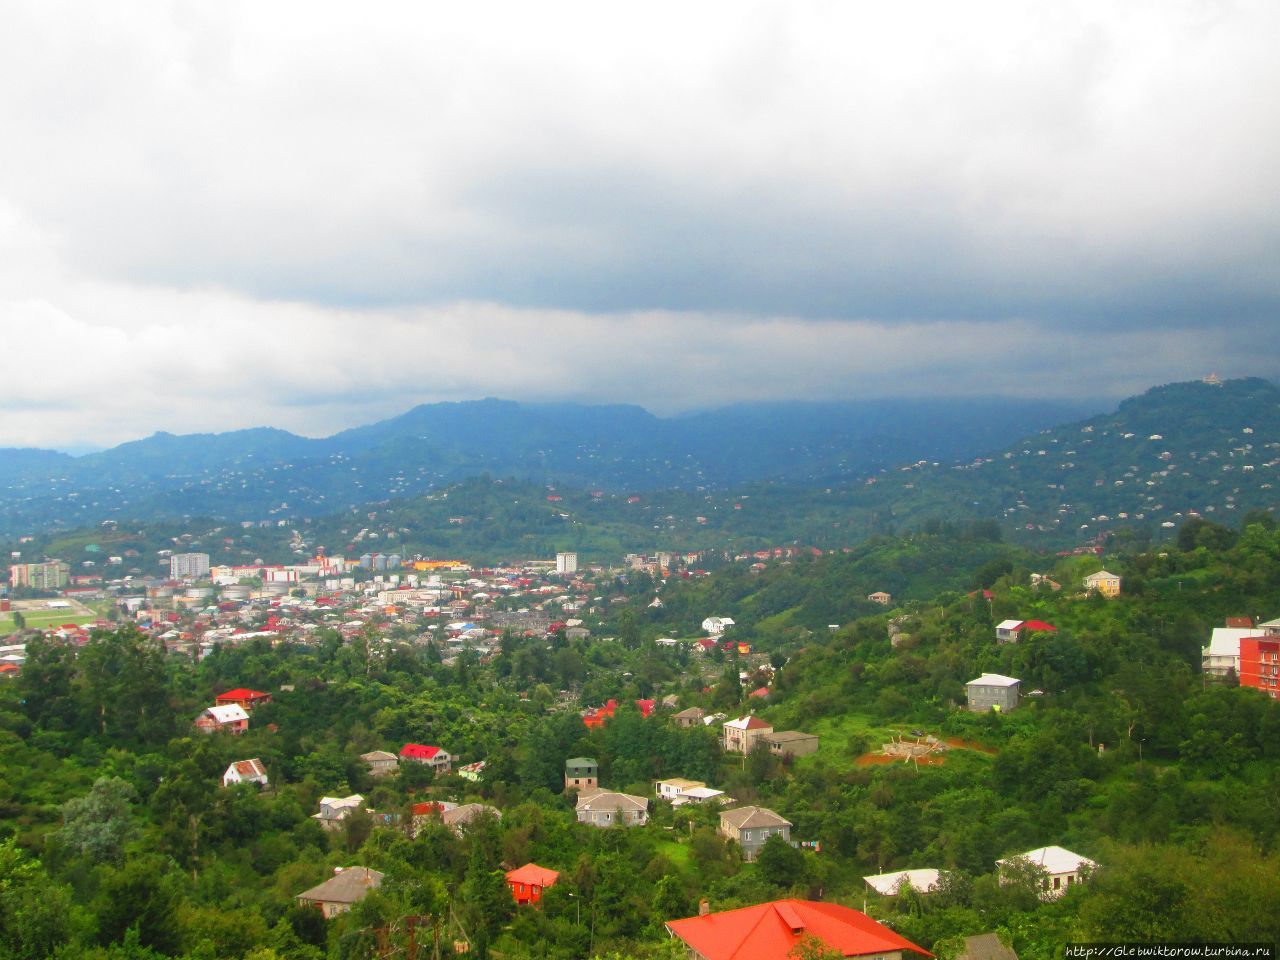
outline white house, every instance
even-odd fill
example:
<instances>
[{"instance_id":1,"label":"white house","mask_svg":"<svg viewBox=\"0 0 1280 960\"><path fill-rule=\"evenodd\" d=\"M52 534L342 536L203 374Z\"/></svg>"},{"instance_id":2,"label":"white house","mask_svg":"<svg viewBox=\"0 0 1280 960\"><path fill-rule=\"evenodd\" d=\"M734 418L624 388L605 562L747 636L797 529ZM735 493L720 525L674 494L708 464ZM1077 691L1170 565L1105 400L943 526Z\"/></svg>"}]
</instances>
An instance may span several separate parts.
<instances>
[{"instance_id":1,"label":"white house","mask_svg":"<svg viewBox=\"0 0 1280 960\"><path fill-rule=\"evenodd\" d=\"M938 886L940 875L939 870L930 868L904 870L863 877L864 882L876 893L886 896L894 896L908 887L922 894L933 892Z\"/></svg>"},{"instance_id":2,"label":"white house","mask_svg":"<svg viewBox=\"0 0 1280 960\"><path fill-rule=\"evenodd\" d=\"M1029 851L1020 855L996 861L1003 882L1008 868L1019 863L1030 864L1043 872L1041 899L1049 900L1059 898L1071 885L1080 883L1098 866L1095 862L1058 846L1050 846Z\"/></svg>"},{"instance_id":3,"label":"white house","mask_svg":"<svg viewBox=\"0 0 1280 960\"><path fill-rule=\"evenodd\" d=\"M205 709L195 722L196 728L203 732L221 731L236 734L243 733L248 727L249 717L246 711L238 704L228 704L226 705L216 705Z\"/></svg>"},{"instance_id":4,"label":"white house","mask_svg":"<svg viewBox=\"0 0 1280 960\"><path fill-rule=\"evenodd\" d=\"M703 620L701 626L703 631L712 636L717 636L723 633L729 628L735 625L735 621L727 617L720 617L712 616Z\"/></svg>"},{"instance_id":5,"label":"white house","mask_svg":"<svg viewBox=\"0 0 1280 960\"><path fill-rule=\"evenodd\" d=\"M1224 676L1233 670L1238 676L1240 665L1240 640L1246 637L1256 637L1263 633L1262 627L1246 628L1219 627L1212 630L1209 646L1202 647L1202 668L1204 673L1217 676Z\"/></svg>"},{"instance_id":6,"label":"white house","mask_svg":"<svg viewBox=\"0 0 1280 960\"><path fill-rule=\"evenodd\" d=\"M673 806L681 806L690 803L702 803L725 796L723 791L707 787L704 782L678 778L671 778L655 782L655 793L658 798L670 801Z\"/></svg>"},{"instance_id":7,"label":"white house","mask_svg":"<svg viewBox=\"0 0 1280 960\"><path fill-rule=\"evenodd\" d=\"M996 625L996 639L1000 642L1017 642L1023 622L1022 620L1007 619Z\"/></svg>"},{"instance_id":8,"label":"white house","mask_svg":"<svg viewBox=\"0 0 1280 960\"><path fill-rule=\"evenodd\" d=\"M268 775L260 759L252 759L233 762L227 769L222 778L222 785L226 787L241 783L256 783L263 786L268 785L269 781Z\"/></svg>"},{"instance_id":9,"label":"white house","mask_svg":"<svg viewBox=\"0 0 1280 960\"><path fill-rule=\"evenodd\" d=\"M363 807L364 799L361 795L356 794L344 798L322 797L319 802L320 810L311 817L317 820L323 828L330 831L339 829L340 825L353 813Z\"/></svg>"}]
</instances>

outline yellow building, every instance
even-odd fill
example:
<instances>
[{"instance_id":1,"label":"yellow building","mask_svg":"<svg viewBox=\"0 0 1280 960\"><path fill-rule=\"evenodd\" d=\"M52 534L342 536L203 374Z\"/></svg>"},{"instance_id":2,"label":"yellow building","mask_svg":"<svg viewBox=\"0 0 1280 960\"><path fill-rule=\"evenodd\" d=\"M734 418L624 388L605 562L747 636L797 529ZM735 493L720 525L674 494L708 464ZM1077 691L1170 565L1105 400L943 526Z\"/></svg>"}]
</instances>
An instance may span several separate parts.
<instances>
[{"instance_id":1,"label":"yellow building","mask_svg":"<svg viewBox=\"0 0 1280 960\"><path fill-rule=\"evenodd\" d=\"M1121 591L1121 577L1103 570L1084 578L1084 585L1087 592L1097 592L1108 598L1119 596Z\"/></svg>"}]
</instances>

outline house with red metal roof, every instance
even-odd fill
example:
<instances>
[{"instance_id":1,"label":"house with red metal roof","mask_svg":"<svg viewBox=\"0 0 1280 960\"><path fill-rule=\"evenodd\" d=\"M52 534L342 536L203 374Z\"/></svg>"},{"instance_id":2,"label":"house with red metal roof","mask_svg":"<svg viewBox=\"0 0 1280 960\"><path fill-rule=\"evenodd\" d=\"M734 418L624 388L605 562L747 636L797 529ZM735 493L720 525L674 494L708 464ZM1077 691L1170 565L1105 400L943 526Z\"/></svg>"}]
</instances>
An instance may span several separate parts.
<instances>
[{"instance_id":1,"label":"house with red metal roof","mask_svg":"<svg viewBox=\"0 0 1280 960\"><path fill-rule=\"evenodd\" d=\"M615 715L618 705L616 700L610 699L603 706L596 708L588 708L583 715L584 725L591 729L603 727L606 721Z\"/></svg>"},{"instance_id":2,"label":"house with red metal roof","mask_svg":"<svg viewBox=\"0 0 1280 960\"><path fill-rule=\"evenodd\" d=\"M913 954L930 958L932 954L857 910L832 903L785 899L742 908L667 922L666 927L671 936L683 942L692 960L788 960L797 945L809 938L816 940L824 949L843 957L874 957L878 960L903 960Z\"/></svg>"},{"instance_id":3,"label":"house with red metal roof","mask_svg":"<svg viewBox=\"0 0 1280 960\"><path fill-rule=\"evenodd\" d=\"M399 755L401 761L420 763L430 767L437 773L449 773L451 769L452 756L438 746L410 743L404 745Z\"/></svg>"},{"instance_id":4,"label":"house with red metal roof","mask_svg":"<svg viewBox=\"0 0 1280 960\"><path fill-rule=\"evenodd\" d=\"M237 705L250 713L255 707L270 703L272 699L272 694L244 688L237 688L217 695L215 699L215 704L220 706L231 705Z\"/></svg>"},{"instance_id":5,"label":"house with red metal roof","mask_svg":"<svg viewBox=\"0 0 1280 960\"><path fill-rule=\"evenodd\" d=\"M543 890L555 885L560 875L557 871L542 867L533 862L507 872L505 877L515 902L519 905L536 903L541 899Z\"/></svg>"}]
</instances>

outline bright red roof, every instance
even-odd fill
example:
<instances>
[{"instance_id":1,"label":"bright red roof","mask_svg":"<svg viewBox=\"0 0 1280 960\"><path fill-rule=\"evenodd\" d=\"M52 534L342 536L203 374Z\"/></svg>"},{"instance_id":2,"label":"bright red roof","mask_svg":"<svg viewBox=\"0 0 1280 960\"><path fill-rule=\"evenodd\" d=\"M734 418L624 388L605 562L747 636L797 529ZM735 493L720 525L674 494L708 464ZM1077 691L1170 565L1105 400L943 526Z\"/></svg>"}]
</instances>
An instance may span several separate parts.
<instances>
[{"instance_id":1,"label":"bright red roof","mask_svg":"<svg viewBox=\"0 0 1280 960\"><path fill-rule=\"evenodd\" d=\"M558 879L559 874L557 871L542 867L533 862L505 873L506 880L510 883L525 883L545 888L554 885Z\"/></svg>"},{"instance_id":2,"label":"bright red roof","mask_svg":"<svg viewBox=\"0 0 1280 960\"><path fill-rule=\"evenodd\" d=\"M437 801L428 801L413 804L411 810L412 815L417 816L435 814L440 814L444 812L443 804Z\"/></svg>"},{"instance_id":3,"label":"bright red roof","mask_svg":"<svg viewBox=\"0 0 1280 960\"><path fill-rule=\"evenodd\" d=\"M656 704L654 699L637 699L635 703L644 717L650 716L655 708Z\"/></svg>"},{"instance_id":4,"label":"bright red roof","mask_svg":"<svg viewBox=\"0 0 1280 960\"><path fill-rule=\"evenodd\" d=\"M237 688L218 695L215 699L216 701L231 700L249 700L262 698L268 696L266 693L252 690L247 688Z\"/></svg>"},{"instance_id":5,"label":"bright red roof","mask_svg":"<svg viewBox=\"0 0 1280 960\"><path fill-rule=\"evenodd\" d=\"M791 950L806 936L814 936L843 956L852 957L909 950L929 958L931 954L860 912L837 904L788 899L668 922L667 927L694 951L709 960L786 960Z\"/></svg>"},{"instance_id":6,"label":"bright red roof","mask_svg":"<svg viewBox=\"0 0 1280 960\"><path fill-rule=\"evenodd\" d=\"M1021 625L1021 629L1031 631L1056 631L1056 627L1046 622L1037 620L1026 621Z\"/></svg>"},{"instance_id":7,"label":"bright red roof","mask_svg":"<svg viewBox=\"0 0 1280 960\"><path fill-rule=\"evenodd\" d=\"M431 759L441 752L441 748L437 746L431 746L411 743L405 745L400 752L401 757L416 759Z\"/></svg>"}]
</instances>

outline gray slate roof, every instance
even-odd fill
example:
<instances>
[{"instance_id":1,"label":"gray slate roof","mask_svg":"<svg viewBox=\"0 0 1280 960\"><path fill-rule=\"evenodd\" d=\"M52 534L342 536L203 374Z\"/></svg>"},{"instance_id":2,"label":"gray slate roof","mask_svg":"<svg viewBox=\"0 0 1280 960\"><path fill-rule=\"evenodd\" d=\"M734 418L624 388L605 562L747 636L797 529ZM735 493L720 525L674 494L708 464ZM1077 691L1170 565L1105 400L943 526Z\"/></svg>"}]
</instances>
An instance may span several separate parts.
<instances>
[{"instance_id":1,"label":"gray slate roof","mask_svg":"<svg viewBox=\"0 0 1280 960\"><path fill-rule=\"evenodd\" d=\"M328 880L298 895L296 899L305 901L335 903L353 903L363 898L370 890L379 887L384 876L381 872L365 867L348 867Z\"/></svg>"},{"instance_id":2,"label":"gray slate roof","mask_svg":"<svg viewBox=\"0 0 1280 960\"><path fill-rule=\"evenodd\" d=\"M748 806L721 813L721 822L738 829L764 827L791 826L793 825L770 809L754 806Z\"/></svg>"}]
</instances>

